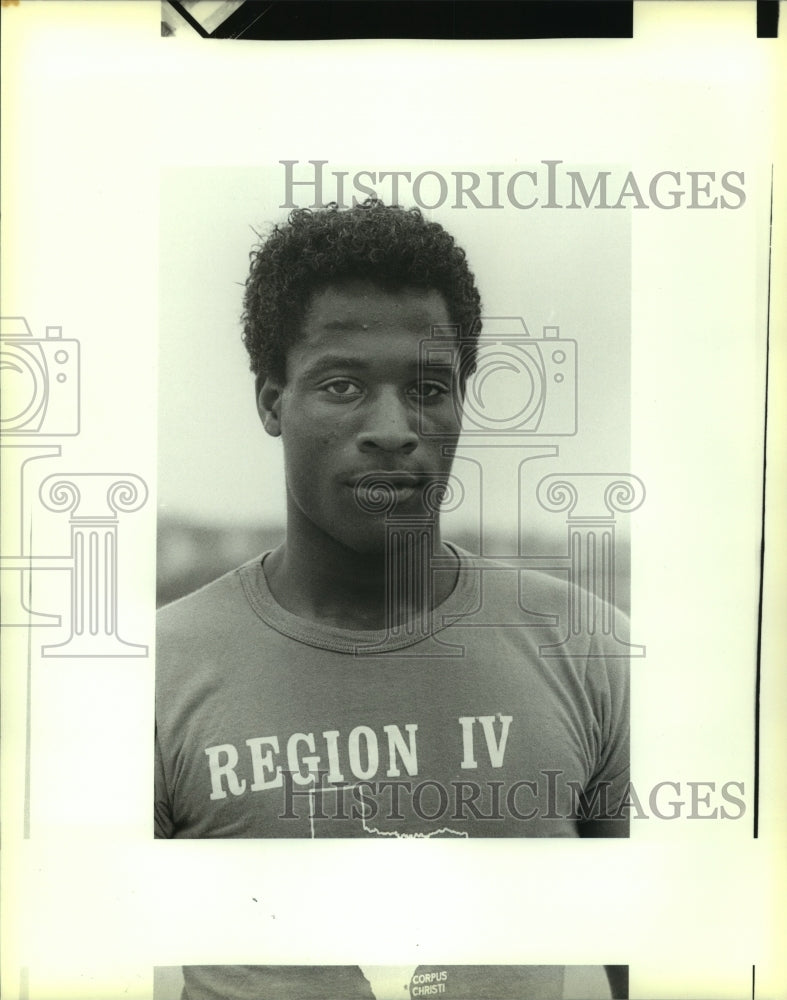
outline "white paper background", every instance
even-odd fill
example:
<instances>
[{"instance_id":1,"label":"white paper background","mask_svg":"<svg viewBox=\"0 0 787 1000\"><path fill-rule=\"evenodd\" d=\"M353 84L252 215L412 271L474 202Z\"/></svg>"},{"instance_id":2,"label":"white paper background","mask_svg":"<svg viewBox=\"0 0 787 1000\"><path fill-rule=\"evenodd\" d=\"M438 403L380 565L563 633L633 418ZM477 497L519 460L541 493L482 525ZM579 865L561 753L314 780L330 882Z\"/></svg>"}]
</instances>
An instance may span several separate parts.
<instances>
[{"instance_id":1,"label":"white paper background","mask_svg":"<svg viewBox=\"0 0 787 1000\"><path fill-rule=\"evenodd\" d=\"M132 641L153 644L158 303L158 196L161 167L275 164L280 159L324 158L336 163L479 163L525 163L553 157L572 163L626 163L645 178L658 170L746 170L748 202L739 212L633 212L632 469L648 484L633 533L633 637L648 644L648 659L634 665L632 778L646 789L659 780L744 781L748 811L742 821L635 822L631 842L157 843L150 841L152 660L40 660L44 630L3 630L4 995L32 1000L150 995L153 966L208 962L414 964L419 961L630 964L632 997L750 997L752 965L757 966L757 998L785 995L777 918L784 881L783 747L779 712L785 697L773 647L764 647L761 837L751 839L754 707L769 166L774 157L776 42L755 39L753 4L637 4L634 40L549 43L188 43L158 38L158 3L26 3L4 10L3 315L25 315L38 337L49 323L81 341L83 429L47 471L135 472L152 487L148 504L120 525L120 632ZM30 839L23 839L28 656L32 668ZM63 601L62 580L35 583L38 600Z\"/></svg>"}]
</instances>

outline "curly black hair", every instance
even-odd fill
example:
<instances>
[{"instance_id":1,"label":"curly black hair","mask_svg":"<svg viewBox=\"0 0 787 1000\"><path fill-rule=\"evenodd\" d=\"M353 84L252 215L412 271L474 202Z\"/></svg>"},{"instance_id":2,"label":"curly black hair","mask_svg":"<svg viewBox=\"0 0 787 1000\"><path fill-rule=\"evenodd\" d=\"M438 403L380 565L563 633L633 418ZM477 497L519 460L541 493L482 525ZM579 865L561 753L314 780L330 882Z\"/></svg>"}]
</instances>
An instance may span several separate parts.
<instances>
[{"instance_id":1,"label":"curly black hair","mask_svg":"<svg viewBox=\"0 0 787 1000\"><path fill-rule=\"evenodd\" d=\"M286 379L286 351L295 340L314 294L331 284L351 279L369 280L386 290L410 287L437 291L444 296L451 322L459 327L463 372L472 370L480 328L481 301L464 251L439 224L425 220L418 208L406 210L371 198L354 207L340 210L335 202L317 210L295 209L290 213L287 223L273 228L269 236L252 249L243 303L243 340L250 357L250 366L255 375L268 375L282 382Z\"/></svg>"}]
</instances>

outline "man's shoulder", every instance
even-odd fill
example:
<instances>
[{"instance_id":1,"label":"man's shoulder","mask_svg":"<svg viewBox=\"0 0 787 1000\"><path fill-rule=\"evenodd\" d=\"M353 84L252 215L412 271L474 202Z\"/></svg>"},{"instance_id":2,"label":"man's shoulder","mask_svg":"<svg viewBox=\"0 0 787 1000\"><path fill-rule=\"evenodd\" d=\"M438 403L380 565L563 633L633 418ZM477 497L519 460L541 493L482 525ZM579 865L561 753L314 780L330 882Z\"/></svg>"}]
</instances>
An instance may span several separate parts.
<instances>
[{"instance_id":1,"label":"man's shoulder","mask_svg":"<svg viewBox=\"0 0 787 1000\"><path fill-rule=\"evenodd\" d=\"M463 571L476 574L481 581L485 593L492 593L498 590L508 590L514 582L521 596L528 593L542 595L552 603L567 600L570 585L567 571L557 568L553 571L549 568L527 566L527 560L514 556L487 556L475 554L456 545L452 545L459 557Z\"/></svg>"},{"instance_id":2,"label":"man's shoulder","mask_svg":"<svg viewBox=\"0 0 787 1000\"><path fill-rule=\"evenodd\" d=\"M214 580L157 610L156 620L157 634L159 638L184 631L193 634L195 630L202 633L217 623L231 617L233 609L248 606L243 587L243 576L259 562L259 557L231 570Z\"/></svg>"},{"instance_id":3,"label":"man's shoulder","mask_svg":"<svg viewBox=\"0 0 787 1000\"><path fill-rule=\"evenodd\" d=\"M543 625L545 630L551 628L555 634L550 638L546 637L546 630L538 633L539 642L545 648L551 644L551 657L560 651L577 660L617 660L623 666L630 651L629 644L630 625L627 613L603 596L589 591L571 579L568 569L546 567L528 567L526 559L478 556L454 546L460 558L464 573L477 580L477 601L485 606L488 615L494 615L497 606L529 616L528 625Z\"/></svg>"}]
</instances>

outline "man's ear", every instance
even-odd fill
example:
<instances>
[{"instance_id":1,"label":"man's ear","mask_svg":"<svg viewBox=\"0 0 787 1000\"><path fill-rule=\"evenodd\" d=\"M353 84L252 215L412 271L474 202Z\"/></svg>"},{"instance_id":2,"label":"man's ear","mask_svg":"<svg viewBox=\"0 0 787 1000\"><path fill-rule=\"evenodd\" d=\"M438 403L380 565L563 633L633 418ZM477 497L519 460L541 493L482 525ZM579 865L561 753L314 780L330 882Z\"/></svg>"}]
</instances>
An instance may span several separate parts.
<instances>
[{"instance_id":1,"label":"man's ear","mask_svg":"<svg viewBox=\"0 0 787 1000\"><path fill-rule=\"evenodd\" d=\"M258 375L255 380L255 388L257 409L264 428L268 434L274 437L281 436L281 401L283 388L278 381L269 376Z\"/></svg>"}]
</instances>

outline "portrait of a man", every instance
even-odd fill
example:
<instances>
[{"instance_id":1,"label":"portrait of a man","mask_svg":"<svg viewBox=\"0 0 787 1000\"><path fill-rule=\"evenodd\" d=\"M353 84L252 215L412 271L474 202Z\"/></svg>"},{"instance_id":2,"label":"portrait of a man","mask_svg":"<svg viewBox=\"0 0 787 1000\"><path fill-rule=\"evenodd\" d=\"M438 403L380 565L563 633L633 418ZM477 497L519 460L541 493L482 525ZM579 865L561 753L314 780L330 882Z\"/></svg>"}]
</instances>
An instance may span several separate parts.
<instances>
[{"instance_id":1,"label":"portrait of a man","mask_svg":"<svg viewBox=\"0 0 787 1000\"><path fill-rule=\"evenodd\" d=\"M566 621L586 600L576 585L539 570L516 568L468 551L442 535L442 508L461 486L452 470L483 325L481 298L468 257L445 227L415 210L391 206L374 197L356 205L296 209L254 247L244 295L243 336L254 378L257 410L265 432L282 443L286 488L286 531L281 544L160 611L158 624L155 836L163 838L466 837L626 836L629 744L628 662L616 637L616 612L602 603L584 644L566 641ZM555 365L567 354L554 349Z\"/></svg>"}]
</instances>

